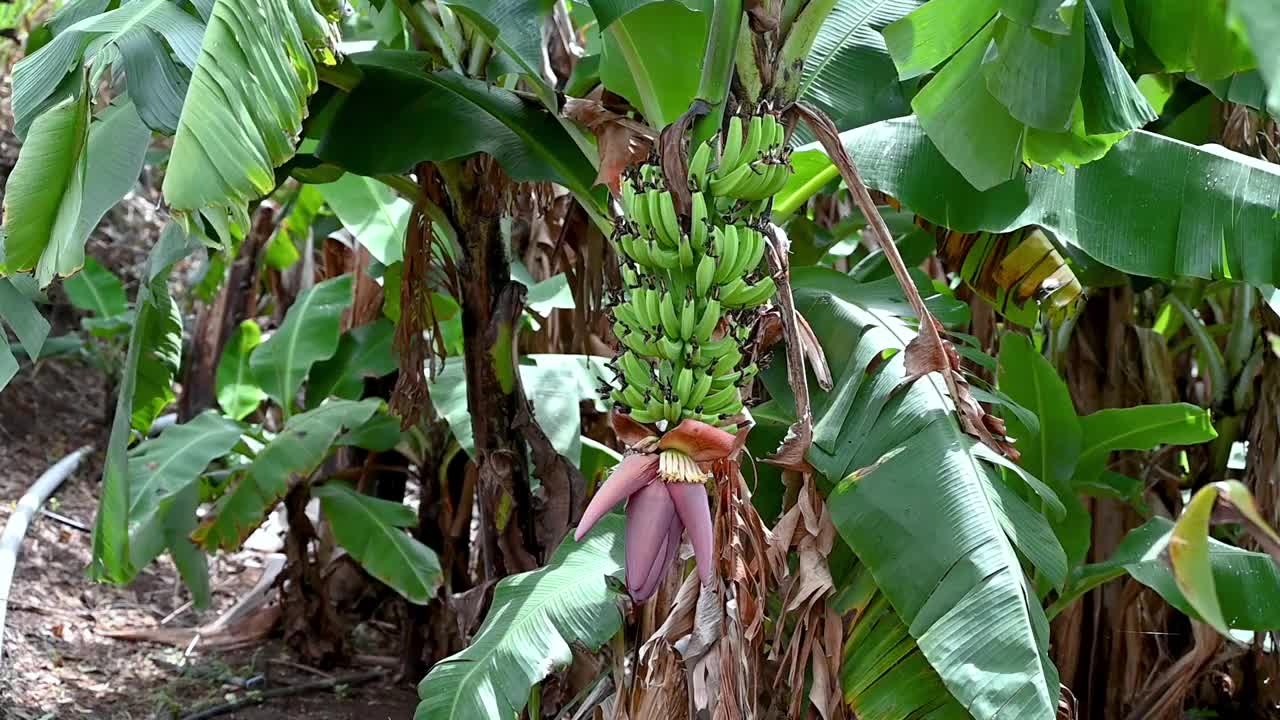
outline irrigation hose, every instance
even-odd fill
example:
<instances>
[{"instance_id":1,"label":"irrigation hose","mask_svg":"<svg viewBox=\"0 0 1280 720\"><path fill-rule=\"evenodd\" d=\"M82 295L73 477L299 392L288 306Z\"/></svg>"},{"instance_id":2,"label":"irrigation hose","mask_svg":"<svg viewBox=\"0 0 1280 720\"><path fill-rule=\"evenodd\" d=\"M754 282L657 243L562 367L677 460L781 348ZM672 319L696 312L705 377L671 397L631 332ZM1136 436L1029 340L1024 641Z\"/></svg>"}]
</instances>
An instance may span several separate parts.
<instances>
[{"instance_id":1,"label":"irrigation hose","mask_svg":"<svg viewBox=\"0 0 1280 720\"><path fill-rule=\"evenodd\" d=\"M20 499L14 512L9 518L0 537L0 659L3 655L3 643L8 599L20 546L30 522L48 498L79 465L83 458L93 450L92 446L86 445L69 454L45 471Z\"/></svg>"}]
</instances>

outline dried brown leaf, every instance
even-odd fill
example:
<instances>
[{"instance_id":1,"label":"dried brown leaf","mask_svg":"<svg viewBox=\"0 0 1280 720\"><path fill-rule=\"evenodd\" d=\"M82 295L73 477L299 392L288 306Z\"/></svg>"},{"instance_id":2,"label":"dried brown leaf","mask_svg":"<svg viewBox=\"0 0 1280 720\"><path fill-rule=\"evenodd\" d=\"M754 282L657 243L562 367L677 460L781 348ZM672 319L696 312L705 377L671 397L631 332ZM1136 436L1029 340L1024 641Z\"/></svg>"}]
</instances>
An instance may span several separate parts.
<instances>
[{"instance_id":1,"label":"dried brown leaf","mask_svg":"<svg viewBox=\"0 0 1280 720\"><path fill-rule=\"evenodd\" d=\"M619 192L620 177L626 167L642 161L650 155L656 136L652 128L607 109L599 97L601 92L598 88L589 98L569 98L565 103L561 114L583 125L596 136L600 155L600 165L596 182L607 185L615 194Z\"/></svg>"}]
</instances>

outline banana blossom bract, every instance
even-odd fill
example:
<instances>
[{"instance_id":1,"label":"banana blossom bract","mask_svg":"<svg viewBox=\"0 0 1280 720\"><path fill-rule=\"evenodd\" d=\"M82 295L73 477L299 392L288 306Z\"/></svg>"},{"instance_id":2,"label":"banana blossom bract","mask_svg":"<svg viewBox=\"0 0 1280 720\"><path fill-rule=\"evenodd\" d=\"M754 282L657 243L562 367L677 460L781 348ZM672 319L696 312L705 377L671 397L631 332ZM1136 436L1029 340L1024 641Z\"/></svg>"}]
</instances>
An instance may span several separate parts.
<instances>
[{"instance_id":1,"label":"banana blossom bract","mask_svg":"<svg viewBox=\"0 0 1280 720\"><path fill-rule=\"evenodd\" d=\"M653 595L676 555L683 531L688 530L701 582L708 583L714 574L713 526L705 483L710 477L698 466L728 457L739 449L734 434L695 420L687 419L656 442L656 452L630 453L614 470L590 502L575 533L575 539L580 540L598 520L624 499L628 500L626 509L625 562L626 587L636 602L643 602Z\"/></svg>"}]
</instances>

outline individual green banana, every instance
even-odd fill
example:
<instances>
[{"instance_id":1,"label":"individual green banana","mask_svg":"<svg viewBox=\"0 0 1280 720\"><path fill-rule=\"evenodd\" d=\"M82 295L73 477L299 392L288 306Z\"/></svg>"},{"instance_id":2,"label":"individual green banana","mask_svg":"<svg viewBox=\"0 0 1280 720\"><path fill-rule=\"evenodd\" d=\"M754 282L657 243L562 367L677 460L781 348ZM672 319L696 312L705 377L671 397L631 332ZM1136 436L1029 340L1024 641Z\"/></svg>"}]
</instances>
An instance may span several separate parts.
<instances>
[{"instance_id":1,"label":"individual green banana","mask_svg":"<svg viewBox=\"0 0 1280 720\"><path fill-rule=\"evenodd\" d=\"M680 418L682 408L678 403L671 399L664 400L664 417L669 423L673 423L679 420Z\"/></svg>"},{"instance_id":2,"label":"individual green banana","mask_svg":"<svg viewBox=\"0 0 1280 720\"><path fill-rule=\"evenodd\" d=\"M715 299L709 299L694 329L693 335L701 344L709 341L721 318L721 303Z\"/></svg>"},{"instance_id":3,"label":"individual green banana","mask_svg":"<svg viewBox=\"0 0 1280 720\"><path fill-rule=\"evenodd\" d=\"M664 191L655 189L646 192L645 199L648 211L650 225L655 229L655 236L660 246L675 248L675 238L671 236L670 232L664 221L662 208Z\"/></svg>"},{"instance_id":4,"label":"individual green banana","mask_svg":"<svg viewBox=\"0 0 1280 720\"><path fill-rule=\"evenodd\" d=\"M713 381L713 377L710 373L704 372L699 374L697 379L694 383L689 396L688 401L683 404L687 408L695 408L702 404L710 390Z\"/></svg>"},{"instance_id":5,"label":"individual green banana","mask_svg":"<svg viewBox=\"0 0 1280 720\"><path fill-rule=\"evenodd\" d=\"M646 407L646 400L644 395L635 385L626 385L621 392L624 403L630 407L639 409Z\"/></svg>"},{"instance_id":6,"label":"individual green banana","mask_svg":"<svg viewBox=\"0 0 1280 720\"><path fill-rule=\"evenodd\" d=\"M674 338L679 337L680 331L679 317L676 311L672 297L668 294L663 296L659 305L660 311L660 316L662 327L667 337Z\"/></svg>"},{"instance_id":7,"label":"individual green banana","mask_svg":"<svg viewBox=\"0 0 1280 720\"><path fill-rule=\"evenodd\" d=\"M660 304L661 300L660 295L657 291L651 288L647 288L644 300L645 305L644 312L645 319L651 323L650 330L656 329L661 321L660 308Z\"/></svg>"},{"instance_id":8,"label":"individual green banana","mask_svg":"<svg viewBox=\"0 0 1280 720\"><path fill-rule=\"evenodd\" d=\"M712 141L708 141L699 145L692 157L689 164L689 179L690 189L696 193L702 190L706 184L708 171L713 150Z\"/></svg>"},{"instance_id":9,"label":"individual green banana","mask_svg":"<svg viewBox=\"0 0 1280 720\"><path fill-rule=\"evenodd\" d=\"M689 236L694 249L698 253L705 253L706 243L708 235L707 224L708 211L705 195L700 192L696 192L691 196L690 229Z\"/></svg>"},{"instance_id":10,"label":"individual green banana","mask_svg":"<svg viewBox=\"0 0 1280 720\"><path fill-rule=\"evenodd\" d=\"M633 217L635 212L635 203L636 193L634 188L630 181L623 179L620 184L620 204L625 217Z\"/></svg>"},{"instance_id":11,"label":"individual green banana","mask_svg":"<svg viewBox=\"0 0 1280 720\"><path fill-rule=\"evenodd\" d=\"M755 172L750 164L743 164L726 175L718 176L712 180L710 188L713 195L723 198L740 198L740 188L744 187L744 183L751 181L755 176Z\"/></svg>"},{"instance_id":12,"label":"individual green banana","mask_svg":"<svg viewBox=\"0 0 1280 720\"><path fill-rule=\"evenodd\" d=\"M713 391L718 391L729 385L735 385L737 380L742 376L741 371L735 370L723 375L714 376L712 387Z\"/></svg>"},{"instance_id":13,"label":"individual green banana","mask_svg":"<svg viewBox=\"0 0 1280 720\"><path fill-rule=\"evenodd\" d=\"M645 424L651 424L663 419L662 415L653 413L646 409L633 409L630 413L631 418L637 422Z\"/></svg>"},{"instance_id":14,"label":"individual green banana","mask_svg":"<svg viewBox=\"0 0 1280 720\"><path fill-rule=\"evenodd\" d=\"M723 284L729 280L737 267L737 259L739 252L740 238L736 225L727 225L722 228L717 238L716 248L717 256L717 268L713 279L716 284Z\"/></svg>"},{"instance_id":15,"label":"individual green banana","mask_svg":"<svg viewBox=\"0 0 1280 720\"><path fill-rule=\"evenodd\" d=\"M699 261L695 271L695 281L694 285L695 293L698 297L706 297L712 285L716 268L716 260L710 255L703 255Z\"/></svg>"},{"instance_id":16,"label":"individual green banana","mask_svg":"<svg viewBox=\"0 0 1280 720\"><path fill-rule=\"evenodd\" d=\"M767 277L752 285L746 285L730 293L721 295L721 303L727 307L738 308L747 308L756 306L768 300L776 291L776 285L771 277Z\"/></svg>"},{"instance_id":17,"label":"individual green banana","mask_svg":"<svg viewBox=\"0 0 1280 720\"><path fill-rule=\"evenodd\" d=\"M751 272L758 268L763 258L766 247L766 240L763 233L753 229L751 231L751 250L745 256L745 261L741 264L741 268L737 275L743 275Z\"/></svg>"},{"instance_id":18,"label":"individual green banana","mask_svg":"<svg viewBox=\"0 0 1280 720\"><path fill-rule=\"evenodd\" d=\"M667 191L662 191L659 197L659 207L662 227L668 235L671 244L677 244L683 235L679 219L674 206L674 199L671 193Z\"/></svg>"},{"instance_id":19,"label":"individual green banana","mask_svg":"<svg viewBox=\"0 0 1280 720\"><path fill-rule=\"evenodd\" d=\"M674 362L683 359L684 355L684 343L679 340L672 337L662 336L657 343L659 356Z\"/></svg>"},{"instance_id":20,"label":"individual green banana","mask_svg":"<svg viewBox=\"0 0 1280 720\"><path fill-rule=\"evenodd\" d=\"M633 308L629 303L623 303L614 306L613 311L616 318L625 326L629 328L642 328L643 324L639 321Z\"/></svg>"},{"instance_id":21,"label":"individual green banana","mask_svg":"<svg viewBox=\"0 0 1280 720\"><path fill-rule=\"evenodd\" d=\"M629 385L645 388L652 387L653 379L650 366L642 360L631 350L627 350L621 355L618 363L624 379Z\"/></svg>"},{"instance_id":22,"label":"individual green banana","mask_svg":"<svg viewBox=\"0 0 1280 720\"><path fill-rule=\"evenodd\" d=\"M735 342L733 350L720 357L710 369L713 378L725 375L733 371L741 360L741 353Z\"/></svg>"},{"instance_id":23,"label":"individual green banana","mask_svg":"<svg viewBox=\"0 0 1280 720\"><path fill-rule=\"evenodd\" d=\"M686 299L680 313L680 331L679 336L681 340L686 341L690 340L693 336L697 318L695 310L695 301L691 299Z\"/></svg>"},{"instance_id":24,"label":"individual green banana","mask_svg":"<svg viewBox=\"0 0 1280 720\"><path fill-rule=\"evenodd\" d=\"M704 400L701 407L705 413L712 414L717 414L724 408L729 407L735 399L739 399L738 387L731 385L718 391L710 393Z\"/></svg>"},{"instance_id":25,"label":"individual green banana","mask_svg":"<svg viewBox=\"0 0 1280 720\"><path fill-rule=\"evenodd\" d=\"M635 226L636 234L641 237L645 237L651 227L651 222L645 193L641 192L636 192L632 201L633 209L629 214L629 218Z\"/></svg>"},{"instance_id":26,"label":"individual green banana","mask_svg":"<svg viewBox=\"0 0 1280 720\"><path fill-rule=\"evenodd\" d=\"M723 177L737 169L743 146L744 136L743 122L741 116L736 115L731 118L727 128L719 165L714 177ZM712 180L712 188L714 193L715 179Z\"/></svg>"},{"instance_id":27,"label":"individual green banana","mask_svg":"<svg viewBox=\"0 0 1280 720\"><path fill-rule=\"evenodd\" d=\"M704 360L717 360L738 351L738 342L732 336L726 336L717 340L706 342L701 344L700 348Z\"/></svg>"},{"instance_id":28,"label":"individual green banana","mask_svg":"<svg viewBox=\"0 0 1280 720\"><path fill-rule=\"evenodd\" d=\"M679 251L674 249L665 249L658 247L658 243L649 240L647 249L655 267L666 270L670 270L678 268L680 264Z\"/></svg>"},{"instance_id":29,"label":"individual green banana","mask_svg":"<svg viewBox=\"0 0 1280 720\"><path fill-rule=\"evenodd\" d=\"M762 143L766 141L763 116L757 115L750 119L746 136L739 159L741 164L750 164L758 159Z\"/></svg>"},{"instance_id":30,"label":"individual green banana","mask_svg":"<svg viewBox=\"0 0 1280 720\"><path fill-rule=\"evenodd\" d=\"M623 281L623 286L632 291L640 287L640 281L636 269L628 263L623 262L620 266L620 274Z\"/></svg>"},{"instance_id":31,"label":"individual green banana","mask_svg":"<svg viewBox=\"0 0 1280 720\"><path fill-rule=\"evenodd\" d=\"M680 402L682 406L687 406L690 398L694 380L692 368L684 368L678 373L674 388L674 392L676 397Z\"/></svg>"},{"instance_id":32,"label":"individual green banana","mask_svg":"<svg viewBox=\"0 0 1280 720\"><path fill-rule=\"evenodd\" d=\"M692 268L694 264L695 254L693 250L691 239L687 236L681 236L678 247L678 256L681 269L687 270Z\"/></svg>"}]
</instances>

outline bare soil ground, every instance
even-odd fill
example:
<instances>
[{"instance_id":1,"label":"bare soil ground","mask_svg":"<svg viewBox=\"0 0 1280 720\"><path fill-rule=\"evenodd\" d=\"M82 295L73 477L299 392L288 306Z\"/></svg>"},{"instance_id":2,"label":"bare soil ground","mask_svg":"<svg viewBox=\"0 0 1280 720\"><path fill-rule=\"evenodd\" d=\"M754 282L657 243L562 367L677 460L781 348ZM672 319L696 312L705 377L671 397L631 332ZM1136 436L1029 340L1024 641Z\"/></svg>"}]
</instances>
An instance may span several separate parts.
<instances>
[{"instance_id":1,"label":"bare soil ground","mask_svg":"<svg viewBox=\"0 0 1280 720\"><path fill-rule=\"evenodd\" d=\"M181 719L203 708L246 696L230 679L261 676L267 689L317 680L318 671L297 664L277 638L228 653L107 637L107 633L127 629L192 628L216 618L259 580L264 556L248 551L221 557L211 563L212 607L199 612L188 607L188 596L167 556L145 569L131 586L119 587L90 582L83 573L91 556L91 534L44 515L35 518L23 542L10 595L0 661L0 720L100 720ZM63 485L45 507L85 529L92 526L97 505L111 398L107 376L81 359L62 358L27 365L0 395L0 527L8 520L18 499L49 465L84 444L97 449ZM319 720L402 720L412 717L417 699L411 682L394 682L388 678L355 687L342 687L272 701L222 716L248 720L303 718ZM147 170L138 189L104 219L88 242L87 253L124 278L130 298L164 220L159 201L160 179ZM8 101L10 64L18 58L13 44L0 37L0 196L19 152ZM391 623L374 621L357 626L353 632L359 653L395 655L398 631ZM78 329L78 321L55 285L50 288L50 305L42 308L54 326L51 337ZM330 668L334 676L371 668Z\"/></svg>"},{"instance_id":2,"label":"bare soil ground","mask_svg":"<svg viewBox=\"0 0 1280 720\"><path fill-rule=\"evenodd\" d=\"M83 576L91 553L91 535L43 515L28 529L11 593L0 668L0 720L180 718L200 708L245 695L229 679L264 675L267 688L315 680L318 673L295 664L278 641L227 653L203 653L197 645L187 658L182 647L114 639L102 634L114 630L156 627L177 610L164 627L194 627L218 616L258 580L262 562L256 553L246 552L220 559L213 569L214 606L204 611L181 610L189 597L167 558L146 569L131 586L119 587L92 583ZM25 370L0 396L0 524L7 520L15 503L31 482L53 462L86 442L103 446L103 383L100 373L76 362L55 359ZM410 683L381 682L281 699L225 716L240 719L313 718L320 720L400 720L411 717L417 700ZM97 500L102 454L100 449L67 480L47 508L86 526L92 525ZM394 628L375 628L367 650L394 653ZM368 667L328 671L337 676Z\"/></svg>"}]
</instances>

